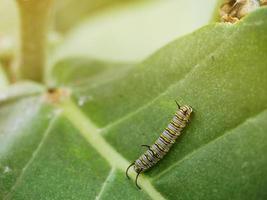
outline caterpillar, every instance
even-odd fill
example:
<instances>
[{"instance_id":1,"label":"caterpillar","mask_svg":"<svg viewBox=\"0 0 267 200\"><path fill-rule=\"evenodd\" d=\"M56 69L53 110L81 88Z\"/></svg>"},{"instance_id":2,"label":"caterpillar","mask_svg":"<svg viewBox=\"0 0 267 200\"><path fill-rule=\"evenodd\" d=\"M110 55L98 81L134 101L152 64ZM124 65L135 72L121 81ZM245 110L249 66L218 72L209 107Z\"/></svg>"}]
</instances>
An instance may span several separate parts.
<instances>
[{"instance_id":1,"label":"caterpillar","mask_svg":"<svg viewBox=\"0 0 267 200\"><path fill-rule=\"evenodd\" d=\"M186 105L184 106L180 106L176 100L176 103L178 107L178 108L175 114L170 123L169 123L167 127L153 145L150 146L146 145L140 145L148 148L148 150L144 153L136 160L131 164L128 167L125 172L127 177L130 178L128 175L128 170L134 165L134 169L137 174L135 179L135 183L137 187L137 188L141 189L137 181L138 181L138 177L139 175L153 166L160 160L164 157L164 156L170 149L173 144L181 133L183 129L187 124L190 118L190 116L193 111L193 110L190 106Z\"/></svg>"}]
</instances>

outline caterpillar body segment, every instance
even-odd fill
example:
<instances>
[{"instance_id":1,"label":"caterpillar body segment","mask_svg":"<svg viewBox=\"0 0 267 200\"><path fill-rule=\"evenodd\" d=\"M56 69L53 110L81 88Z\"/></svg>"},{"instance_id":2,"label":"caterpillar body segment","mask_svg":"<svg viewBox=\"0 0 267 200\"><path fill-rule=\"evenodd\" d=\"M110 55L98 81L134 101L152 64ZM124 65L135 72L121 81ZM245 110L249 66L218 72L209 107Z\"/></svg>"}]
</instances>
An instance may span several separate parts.
<instances>
[{"instance_id":1,"label":"caterpillar body segment","mask_svg":"<svg viewBox=\"0 0 267 200\"><path fill-rule=\"evenodd\" d=\"M180 107L178 103L176 102L178 108L174 116L171 121L154 144L150 146L146 145L141 145L148 148L145 152L126 169L126 175L129 179L128 172L129 168L133 166L135 171L137 174L135 182L137 187L140 189L137 182L138 176L153 166L160 160L164 157L181 133L181 132L187 124L190 118L190 116L193 111L191 107L187 105L183 106Z\"/></svg>"}]
</instances>

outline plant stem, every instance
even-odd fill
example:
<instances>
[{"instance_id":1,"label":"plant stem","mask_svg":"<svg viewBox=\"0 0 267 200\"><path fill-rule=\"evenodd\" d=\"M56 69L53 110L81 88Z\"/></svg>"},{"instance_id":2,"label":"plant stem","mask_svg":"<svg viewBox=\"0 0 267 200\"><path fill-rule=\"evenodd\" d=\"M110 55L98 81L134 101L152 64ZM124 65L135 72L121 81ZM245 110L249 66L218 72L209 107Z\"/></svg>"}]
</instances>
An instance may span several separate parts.
<instances>
[{"instance_id":1,"label":"plant stem","mask_svg":"<svg viewBox=\"0 0 267 200\"><path fill-rule=\"evenodd\" d=\"M17 0L18 5L19 7L21 24L20 25L20 46L17 58L16 75L18 79L28 79L33 80L39 82L43 82L44 68L46 64L46 57L47 35L49 24L52 5L53 0Z\"/></svg>"}]
</instances>

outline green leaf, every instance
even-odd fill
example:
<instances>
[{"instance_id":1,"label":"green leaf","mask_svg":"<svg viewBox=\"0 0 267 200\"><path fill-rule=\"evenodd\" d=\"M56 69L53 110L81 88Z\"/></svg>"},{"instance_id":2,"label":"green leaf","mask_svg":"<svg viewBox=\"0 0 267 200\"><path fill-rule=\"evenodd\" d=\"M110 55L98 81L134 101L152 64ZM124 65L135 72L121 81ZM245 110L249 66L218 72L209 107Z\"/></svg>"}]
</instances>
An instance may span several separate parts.
<instances>
[{"instance_id":1,"label":"green leaf","mask_svg":"<svg viewBox=\"0 0 267 200\"><path fill-rule=\"evenodd\" d=\"M92 87L96 87L98 85L104 84L124 75L134 66L133 64L113 62L107 63L102 61L80 57L76 57L74 58L70 58L62 60L56 63L53 70L53 74L62 74L57 77L56 81L50 80L50 85L63 85L68 82L67 86L69 86L70 81L73 87L79 85L87 84ZM90 66L90 70L88 70L88 66Z\"/></svg>"},{"instance_id":2,"label":"green leaf","mask_svg":"<svg viewBox=\"0 0 267 200\"><path fill-rule=\"evenodd\" d=\"M265 155L267 148L267 92L267 62L266 57L267 45L267 8L258 10L234 25L228 24L216 24L207 26L166 46L139 65L120 64L117 68L114 63L106 63L78 58L74 58L59 62L53 69L53 83L72 91L72 98L50 104L53 92L45 93L42 88L30 94L11 99L7 98L0 102L0 124L1 130L0 137L0 198L9 199L176 199L265 199L267 195L267 159ZM189 104L194 108L194 114L189 125L165 158L139 179L141 191L136 188L133 181L126 179L124 173L126 167L142 153L141 144L151 144L165 127L176 109L175 98L181 104ZM104 78L113 74L117 75L103 83ZM133 180L136 174L131 170L130 176ZM93 84L99 78L99 84Z\"/></svg>"},{"instance_id":3,"label":"green leaf","mask_svg":"<svg viewBox=\"0 0 267 200\"><path fill-rule=\"evenodd\" d=\"M82 56L91 57L99 59L127 62L136 62L142 60L169 42L180 36L188 33L208 23L212 17L217 0L202 0L196 1L192 0L182 1L170 0L172 1L156 1L140 2L122 5L107 10L106 11L90 17L69 33L67 35L64 43L59 47L54 56L56 61L70 56Z\"/></svg>"}]
</instances>

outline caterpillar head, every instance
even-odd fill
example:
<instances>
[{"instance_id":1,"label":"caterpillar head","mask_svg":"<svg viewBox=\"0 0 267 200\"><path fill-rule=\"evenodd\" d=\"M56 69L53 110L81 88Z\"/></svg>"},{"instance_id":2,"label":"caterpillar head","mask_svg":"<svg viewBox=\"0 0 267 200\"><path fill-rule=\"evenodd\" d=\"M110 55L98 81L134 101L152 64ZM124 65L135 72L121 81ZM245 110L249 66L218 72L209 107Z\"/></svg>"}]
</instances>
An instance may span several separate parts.
<instances>
[{"instance_id":1,"label":"caterpillar head","mask_svg":"<svg viewBox=\"0 0 267 200\"><path fill-rule=\"evenodd\" d=\"M182 111L185 117L185 121L186 119L188 121L190 117L190 116L193 111L192 107L191 107L187 105L183 106L181 106L180 109L180 111Z\"/></svg>"},{"instance_id":2,"label":"caterpillar head","mask_svg":"<svg viewBox=\"0 0 267 200\"><path fill-rule=\"evenodd\" d=\"M192 107L191 107L187 105L183 106L181 106L180 109L183 113L185 116L190 116L193 111Z\"/></svg>"}]
</instances>

